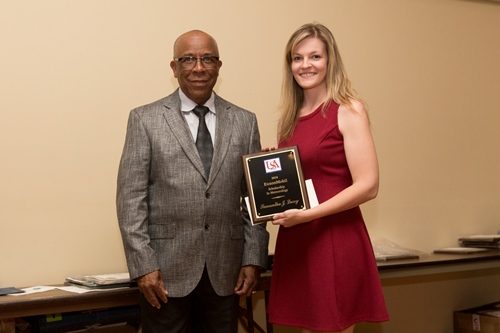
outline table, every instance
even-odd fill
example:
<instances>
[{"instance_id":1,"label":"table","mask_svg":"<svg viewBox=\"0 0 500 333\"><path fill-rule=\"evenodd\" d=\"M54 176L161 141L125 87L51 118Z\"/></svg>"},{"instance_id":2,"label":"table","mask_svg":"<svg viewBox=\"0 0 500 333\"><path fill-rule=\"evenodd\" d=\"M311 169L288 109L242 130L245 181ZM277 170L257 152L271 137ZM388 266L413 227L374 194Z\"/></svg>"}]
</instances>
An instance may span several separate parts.
<instances>
[{"instance_id":1,"label":"table","mask_svg":"<svg viewBox=\"0 0 500 333\"><path fill-rule=\"evenodd\" d=\"M135 305L139 303L139 291L137 287L127 288L91 292L82 294L77 294L64 291L58 289L50 291L28 295L14 296L0 296L0 319L69 312ZM434 274L500 267L500 251L495 250L476 254L431 254L417 259L391 260L377 263L378 268L381 279ZM272 324L267 323L266 332L253 320L252 305L252 297L247 297L246 302L246 308L240 308L240 321L248 332L273 333ZM265 294L265 304L267 308L272 272L268 271L263 274L256 290Z\"/></svg>"},{"instance_id":2,"label":"table","mask_svg":"<svg viewBox=\"0 0 500 333\"><path fill-rule=\"evenodd\" d=\"M28 295L12 296L4 296L0 297L0 319L32 316L79 311L125 306L135 305L139 304L139 291L138 287L133 287L129 288L125 288L97 291L80 294L73 293L57 289Z\"/></svg>"},{"instance_id":3,"label":"table","mask_svg":"<svg viewBox=\"0 0 500 333\"><path fill-rule=\"evenodd\" d=\"M139 291L138 287L125 288L93 291L91 292L79 294L57 289L28 295L10 296L2 296L0 299L0 319L23 317L92 310L130 306L139 304ZM240 321L242 325L247 331L252 333L256 331L266 333L253 319L253 312L246 309L252 309L252 296L246 299L246 308L240 307ZM258 288L259 291L264 291L266 295L266 306L268 298L270 286L270 273L260 281ZM266 332L272 332L272 329Z\"/></svg>"},{"instance_id":4,"label":"table","mask_svg":"<svg viewBox=\"0 0 500 333\"><path fill-rule=\"evenodd\" d=\"M490 250L492 251L468 254L430 254L421 256L419 259L397 260L391 260L383 262L377 262L379 273L381 279L414 276L465 271L500 267L500 250Z\"/></svg>"}]
</instances>

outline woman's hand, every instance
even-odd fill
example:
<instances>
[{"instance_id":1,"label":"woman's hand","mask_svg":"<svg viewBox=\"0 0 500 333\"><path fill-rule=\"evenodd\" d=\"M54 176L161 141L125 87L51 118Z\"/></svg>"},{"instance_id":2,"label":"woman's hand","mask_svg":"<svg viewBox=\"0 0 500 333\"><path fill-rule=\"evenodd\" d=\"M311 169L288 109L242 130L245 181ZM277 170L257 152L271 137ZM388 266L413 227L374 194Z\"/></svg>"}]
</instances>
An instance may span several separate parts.
<instances>
[{"instance_id":1,"label":"woman's hand","mask_svg":"<svg viewBox=\"0 0 500 333\"><path fill-rule=\"evenodd\" d=\"M277 149L274 147L264 147L266 148L262 148L261 151L262 152L266 152L271 151Z\"/></svg>"},{"instance_id":2,"label":"woman's hand","mask_svg":"<svg viewBox=\"0 0 500 333\"><path fill-rule=\"evenodd\" d=\"M280 225L286 227L291 227L302 223L309 222L306 211L295 209L291 209L284 212L280 213L274 215L273 219L272 224L276 225Z\"/></svg>"}]
</instances>

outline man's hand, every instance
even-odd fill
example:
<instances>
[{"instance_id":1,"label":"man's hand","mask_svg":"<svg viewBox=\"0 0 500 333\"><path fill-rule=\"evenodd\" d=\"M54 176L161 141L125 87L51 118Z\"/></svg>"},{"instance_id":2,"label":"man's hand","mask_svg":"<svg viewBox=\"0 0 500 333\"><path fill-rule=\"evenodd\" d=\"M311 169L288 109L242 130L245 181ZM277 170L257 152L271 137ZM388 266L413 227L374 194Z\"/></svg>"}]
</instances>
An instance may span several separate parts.
<instances>
[{"instance_id":1,"label":"man's hand","mask_svg":"<svg viewBox=\"0 0 500 333\"><path fill-rule=\"evenodd\" d=\"M260 266L249 265L241 267L237 282L234 290L237 295L246 297L251 296L252 292L256 287L260 277Z\"/></svg>"},{"instance_id":2,"label":"man's hand","mask_svg":"<svg viewBox=\"0 0 500 333\"><path fill-rule=\"evenodd\" d=\"M168 292L165 287L163 279L160 271L155 271L137 278L138 286L141 292L149 303L154 307L160 309L161 306L159 301L160 299L163 303L167 303L167 298Z\"/></svg>"}]
</instances>

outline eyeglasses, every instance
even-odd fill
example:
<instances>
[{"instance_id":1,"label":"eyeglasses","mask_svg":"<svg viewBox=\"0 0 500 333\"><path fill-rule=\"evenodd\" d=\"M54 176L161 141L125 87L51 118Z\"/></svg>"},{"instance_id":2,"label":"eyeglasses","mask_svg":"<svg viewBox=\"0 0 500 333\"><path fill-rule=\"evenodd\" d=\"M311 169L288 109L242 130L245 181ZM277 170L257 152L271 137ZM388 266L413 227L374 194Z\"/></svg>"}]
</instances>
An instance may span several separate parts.
<instances>
[{"instance_id":1,"label":"eyeglasses","mask_svg":"<svg viewBox=\"0 0 500 333\"><path fill-rule=\"evenodd\" d=\"M198 60L200 61L203 66L207 69L211 69L216 67L218 62L219 58L218 56L205 56L197 58L197 57L190 56L186 56L184 57L174 58L173 60L180 63L182 68L187 69L191 69L195 67Z\"/></svg>"}]
</instances>

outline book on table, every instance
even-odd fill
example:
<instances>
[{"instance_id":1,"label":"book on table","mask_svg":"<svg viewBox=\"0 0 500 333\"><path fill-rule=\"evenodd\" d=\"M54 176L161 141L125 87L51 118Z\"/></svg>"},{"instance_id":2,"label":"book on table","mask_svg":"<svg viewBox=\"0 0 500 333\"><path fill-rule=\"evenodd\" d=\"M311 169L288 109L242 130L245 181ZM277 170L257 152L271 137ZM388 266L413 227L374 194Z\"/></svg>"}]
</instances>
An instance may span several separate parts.
<instances>
[{"instance_id":1,"label":"book on table","mask_svg":"<svg viewBox=\"0 0 500 333\"><path fill-rule=\"evenodd\" d=\"M490 235L476 235L464 237L459 238L460 245L464 247L488 248L493 249L500 249L500 235L496 234Z\"/></svg>"}]
</instances>

